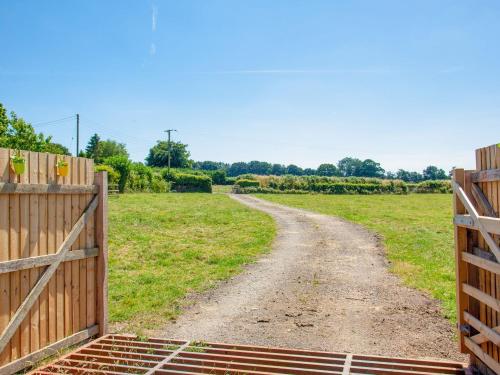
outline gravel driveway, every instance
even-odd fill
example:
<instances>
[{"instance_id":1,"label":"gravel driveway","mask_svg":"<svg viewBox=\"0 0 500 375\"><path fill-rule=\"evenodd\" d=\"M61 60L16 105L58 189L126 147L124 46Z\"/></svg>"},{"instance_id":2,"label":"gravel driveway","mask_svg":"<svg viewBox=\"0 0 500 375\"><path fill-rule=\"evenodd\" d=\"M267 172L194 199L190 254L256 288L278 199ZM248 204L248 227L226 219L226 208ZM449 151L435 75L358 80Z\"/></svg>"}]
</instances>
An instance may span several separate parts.
<instances>
[{"instance_id":1,"label":"gravel driveway","mask_svg":"<svg viewBox=\"0 0 500 375\"><path fill-rule=\"evenodd\" d=\"M438 303L417 291L403 286L398 278L388 272L383 251L376 236L361 227L336 218L274 204L248 195L231 195L232 198L252 208L268 213L277 221L278 231L271 253L260 258L257 262L246 267L245 271L206 293L190 297L187 310L176 321L150 334L164 337L271 346L290 347L393 356L442 358L465 361L465 357L458 353L452 325L440 316Z\"/></svg>"}]
</instances>

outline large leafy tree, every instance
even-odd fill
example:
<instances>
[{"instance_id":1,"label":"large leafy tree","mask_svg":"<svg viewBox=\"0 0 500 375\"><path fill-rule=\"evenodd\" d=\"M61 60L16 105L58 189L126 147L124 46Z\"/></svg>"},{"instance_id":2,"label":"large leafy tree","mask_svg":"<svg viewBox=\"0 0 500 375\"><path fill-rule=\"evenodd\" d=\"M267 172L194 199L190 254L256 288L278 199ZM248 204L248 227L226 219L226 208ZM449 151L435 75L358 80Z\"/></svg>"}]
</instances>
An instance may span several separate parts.
<instances>
[{"instance_id":1,"label":"large leafy tree","mask_svg":"<svg viewBox=\"0 0 500 375\"><path fill-rule=\"evenodd\" d=\"M348 157L341 159L338 163L338 168L341 175L342 176L346 177L353 176L357 176L363 162L359 159L350 157Z\"/></svg>"},{"instance_id":2,"label":"large leafy tree","mask_svg":"<svg viewBox=\"0 0 500 375\"><path fill-rule=\"evenodd\" d=\"M94 134L90 139L86 147L84 155L89 158L93 158L96 163L100 164L106 159L115 156L120 156L124 157L128 159L129 155L125 144L112 140L101 140L98 134Z\"/></svg>"},{"instance_id":3,"label":"large leafy tree","mask_svg":"<svg viewBox=\"0 0 500 375\"><path fill-rule=\"evenodd\" d=\"M280 164L273 164L271 168L271 174L274 175L278 176L281 175L286 174L286 168L284 165Z\"/></svg>"},{"instance_id":4,"label":"large leafy tree","mask_svg":"<svg viewBox=\"0 0 500 375\"><path fill-rule=\"evenodd\" d=\"M156 145L151 148L146 159L147 166L166 167L168 163L168 141L158 141ZM171 167L178 168L187 168L191 166L190 154L187 149L187 145L180 142L171 142Z\"/></svg>"},{"instance_id":5,"label":"large leafy tree","mask_svg":"<svg viewBox=\"0 0 500 375\"><path fill-rule=\"evenodd\" d=\"M227 164L222 162L208 161L198 161L193 163L193 167L194 169L214 171L217 170L225 170L230 166Z\"/></svg>"},{"instance_id":6,"label":"large leafy tree","mask_svg":"<svg viewBox=\"0 0 500 375\"><path fill-rule=\"evenodd\" d=\"M321 164L316 171L317 175L324 176L338 176L340 173L337 167L333 164L332 164L324 163L326 164Z\"/></svg>"},{"instance_id":7,"label":"large leafy tree","mask_svg":"<svg viewBox=\"0 0 500 375\"><path fill-rule=\"evenodd\" d=\"M232 163L227 172L228 176L234 177L237 176L248 173L248 167L247 163L243 162L235 162L237 163Z\"/></svg>"},{"instance_id":8,"label":"large leafy tree","mask_svg":"<svg viewBox=\"0 0 500 375\"><path fill-rule=\"evenodd\" d=\"M385 173L385 171L380 165L380 163L378 163L370 159L367 159L362 162L357 171L357 176L366 177L372 177L383 178Z\"/></svg>"},{"instance_id":9,"label":"large leafy tree","mask_svg":"<svg viewBox=\"0 0 500 375\"><path fill-rule=\"evenodd\" d=\"M427 167L423 170L423 176L425 180L441 180L448 179L448 177L445 171L444 170L432 165Z\"/></svg>"},{"instance_id":10,"label":"large leafy tree","mask_svg":"<svg viewBox=\"0 0 500 375\"><path fill-rule=\"evenodd\" d=\"M272 169L272 165L271 164L267 162L257 161L250 161L248 164L248 173L250 173L260 175L268 175L270 174Z\"/></svg>"},{"instance_id":11,"label":"large leafy tree","mask_svg":"<svg viewBox=\"0 0 500 375\"><path fill-rule=\"evenodd\" d=\"M61 145L52 142L50 136L46 136L42 133L37 134L31 124L28 123L23 119L17 116L15 112L11 112L9 117L4 106L0 102L0 147L19 149L30 151L43 152L48 152L62 154L69 154L68 149Z\"/></svg>"},{"instance_id":12,"label":"large leafy tree","mask_svg":"<svg viewBox=\"0 0 500 375\"><path fill-rule=\"evenodd\" d=\"M298 176L303 175L303 169L293 164L291 164L286 167L286 173L291 175L295 175Z\"/></svg>"}]
</instances>

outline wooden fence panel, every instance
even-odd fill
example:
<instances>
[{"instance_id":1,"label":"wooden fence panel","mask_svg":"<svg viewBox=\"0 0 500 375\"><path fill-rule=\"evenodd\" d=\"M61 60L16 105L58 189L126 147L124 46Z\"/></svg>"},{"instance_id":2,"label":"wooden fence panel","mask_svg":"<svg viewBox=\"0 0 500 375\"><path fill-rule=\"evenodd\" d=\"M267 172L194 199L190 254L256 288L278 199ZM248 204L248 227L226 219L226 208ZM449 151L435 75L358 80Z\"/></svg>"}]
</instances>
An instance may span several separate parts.
<instances>
[{"instance_id":1,"label":"wooden fence panel","mask_svg":"<svg viewBox=\"0 0 500 375\"><path fill-rule=\"evenodd\" d=\"M94 335L107 333L107 288L100 288L107 275L107 242L107 190L105 173L94 174L93 160L88 159L33 152L21 152L25 159L25 172L20 175L14 173L11 162L14 150L0 148L0 374L11 374L68 345L73 345ZM69 166L69 175L65 177L57 174L57 163L60 159L67 161Z\"/></svg>"},{"instance_id":2,"label":"wooden fence panel","mask_svg":"<svg viewBox=\"0 0 500 375\"><path fill-rule=\"evenodd\" d=\"M493 372L500 373L500 243L500 217L500 148L497 144L476 150L476 171L455 170L453 178L454 198L455 204L454 211L457 277L457 305L461 352L471 353L472 363L483 373ZM463 214L466 214L467 223L464 219Z\"/></svg>"}]
</instances>

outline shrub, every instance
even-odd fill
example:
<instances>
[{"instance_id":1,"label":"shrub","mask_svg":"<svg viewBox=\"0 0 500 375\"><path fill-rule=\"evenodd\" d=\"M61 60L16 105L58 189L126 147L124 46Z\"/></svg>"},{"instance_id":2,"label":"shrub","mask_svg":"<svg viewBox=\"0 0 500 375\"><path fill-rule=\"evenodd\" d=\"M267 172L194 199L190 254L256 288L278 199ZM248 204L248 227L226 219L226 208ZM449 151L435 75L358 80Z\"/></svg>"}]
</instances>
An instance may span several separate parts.
<instances>
[{"instance_id":1,"label":"shrub","mask_svg":"<svg viewBox=\"0 0 500 375\"><path fill-rule=\"evenodd\" d=\"M130 173L131 167L131 163L126 156L112 156L104 160L104 164L109 165L118 172L120 176L118 182L118 188L120 193L124 193L126 185Z\"/></svg>"},{"instance_id":2,"label":"shrub","mask_svg":"<svg viewBox=\"0 0 500 375\"><path fill-rule=\"evenodd\" d=\"M250 187L260 187L260 185L259 181L255 180L243 179L239 179L236 181L236 185L243 188Z\"/></svg>"},{"instance_id":3,"label":"shrub","mask_svg":"<svg viewBox=\"0 0 500 375\"><path fill-rule=\"evenodd\" d=\"M225 185L234 185L236 183L237 179L236 177L226 177L225 181Z\"/></svg>"},{"instance_id":4,"label":"shrub","mask_svg":"<svg viewBox=\"0 0 500 375\"><path fill-rule=\"evenodd\" d=\"M153 177L153 172L151 168L146 166L141 163L132 163L130 173L127 182L127 190L134 191L150 191L152 183Z\"/></svg>"},{"instance_id":5,"label":"shrub","mask_svg":"<svg viewBox=\"0 0 500 375\"><path fill-rule=\"evenodd\" d=\"M452 193L452 188L450 180L427 180L429 181L424 181L420 183L416 184L412 191L416 193Z\"/></svg>"},{"instance_id":6,"label":"shrub","mask_svg":"<svg viewBox=\"0 0 500 375\"><path fill-rule=\"evenodd\" d=\"M171 183L166 181L159 176L153 176L150 187L150 191L154 193L166 193L170 191L171 187Z\"/></svg>"},{"instance_id":7,"label":"shrub","mask_svg":"<svg viewBox=\"0 0 500 375\"><path fill-rule=\"evenodd\" d=\"M213 171L209 171L205 172L212 178L212 183L216 185L225 185L226 177L226 172L223 170L217 170Z\"/></svg>"},{"instance_id":8,"label":"shrub","mask_svg":"<svg viewBox=\"0 0 500 375\"><path fill-rule=\"evenodd\" d=\"M117 184L120 177L120 174L114 170L112 166L100 164L94 167L95 172L106 171L108 174L108 184Z\"/></svg>"},{"instance_id":9,"label":"shrub","mask_svg":"<svg viewBox=\"0 0 500 375\"><path fill-rule=\"evenodd\" d=\"M172 189L178 192L203 192L212 193L212 180L209 176L205 175L198 175L179 173L175 173L173 177Z\"/></svg>"}]
</instances>

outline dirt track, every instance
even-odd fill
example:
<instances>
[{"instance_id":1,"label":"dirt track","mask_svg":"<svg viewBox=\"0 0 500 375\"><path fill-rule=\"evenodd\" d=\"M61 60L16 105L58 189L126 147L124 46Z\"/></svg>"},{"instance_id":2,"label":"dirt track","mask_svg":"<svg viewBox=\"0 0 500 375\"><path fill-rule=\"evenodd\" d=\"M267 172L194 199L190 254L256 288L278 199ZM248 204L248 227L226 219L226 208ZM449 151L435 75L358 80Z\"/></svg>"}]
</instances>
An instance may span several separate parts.
<instances>
[{"instance_id":1,"label":"dirt track","mask_svg":"<svg viewBox=\"0 0 500 375\"><path fill-rule=\"evenodd\" d=\"M242 203L271 215L277 221L278 233L271 253L248 267L244 272L209 292L191 298L190 306L179 319L153 334L166 337L235 343L316 349L334 351L410 357L427 357L465 360L457 351L451 324L440 316L438 304L419 292L402 286L399 279L388 272L383 253L375 236L359 226L331 217L269 203L250 196L231 196Z\"/></svg>"}]
</instances>

